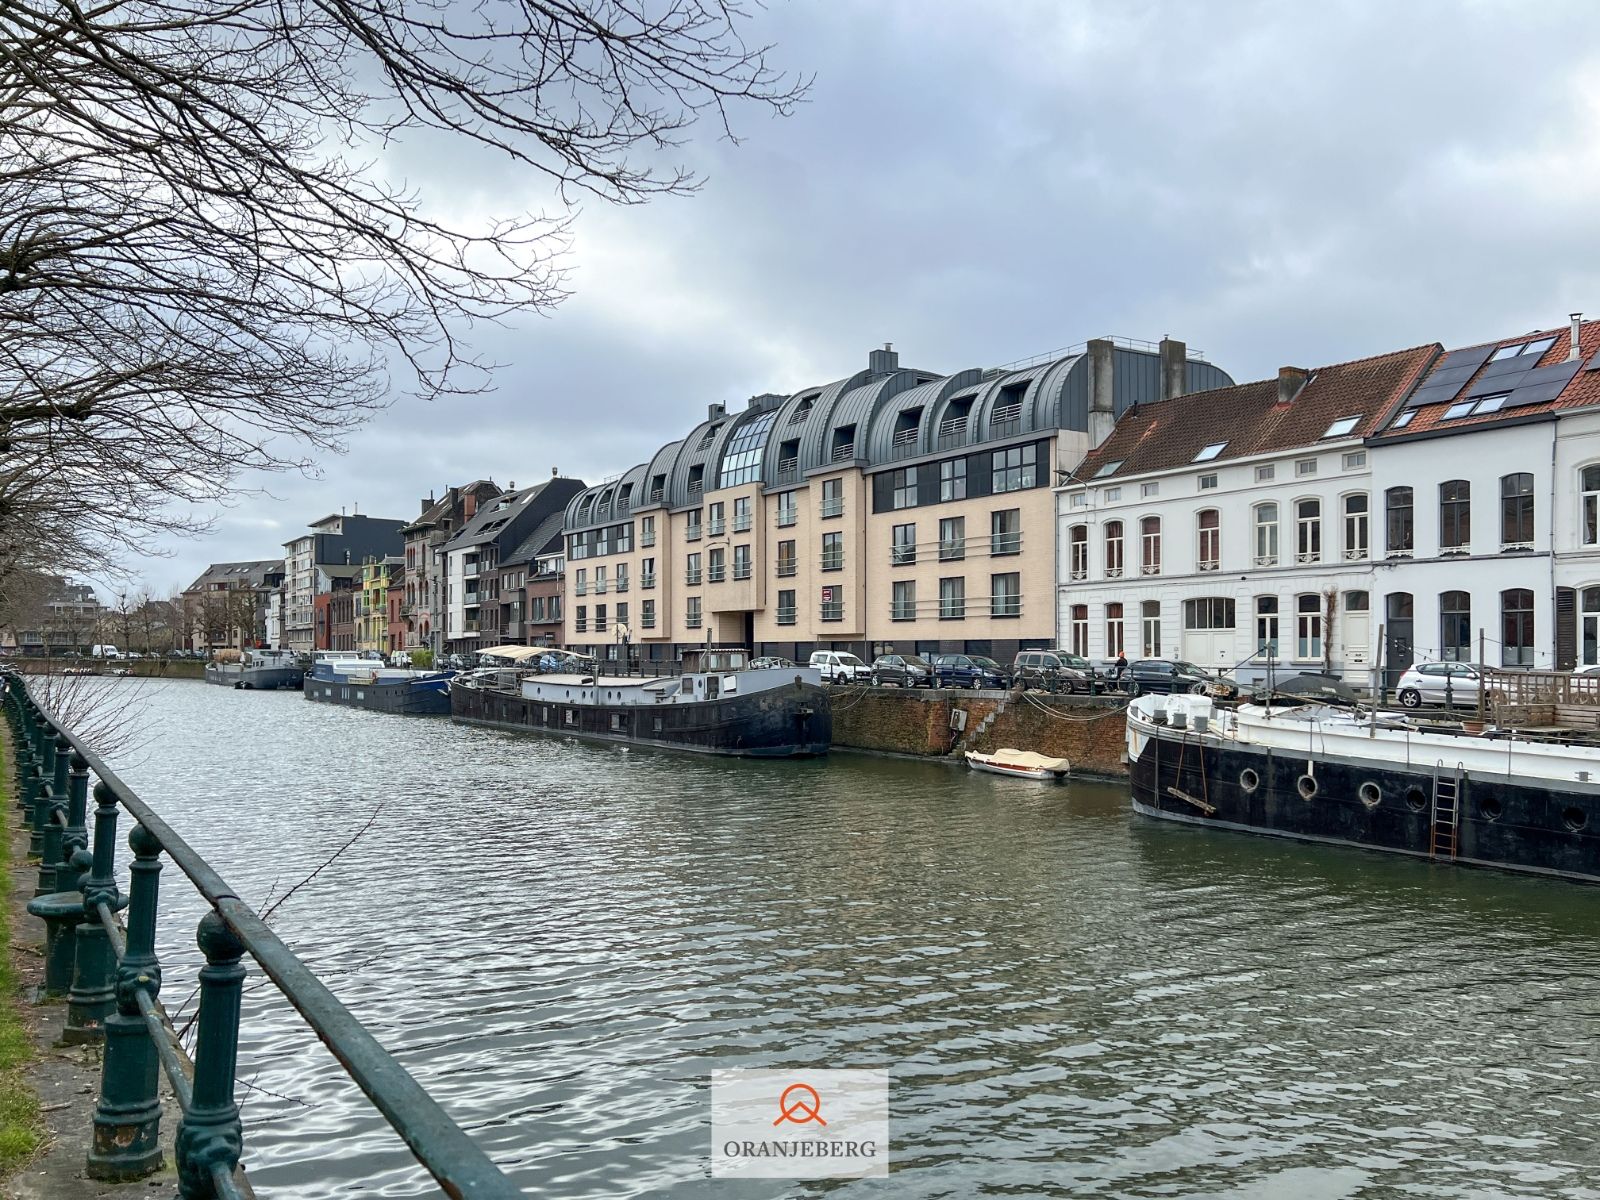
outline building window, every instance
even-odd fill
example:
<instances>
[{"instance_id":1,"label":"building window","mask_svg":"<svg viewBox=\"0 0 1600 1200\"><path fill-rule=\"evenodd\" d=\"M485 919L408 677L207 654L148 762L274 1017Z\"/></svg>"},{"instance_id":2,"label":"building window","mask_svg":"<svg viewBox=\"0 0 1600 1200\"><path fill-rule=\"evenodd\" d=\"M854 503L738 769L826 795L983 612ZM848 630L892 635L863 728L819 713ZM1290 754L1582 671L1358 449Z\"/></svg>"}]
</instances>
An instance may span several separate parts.
<instances>
[{"instance_id":1,"label":"building window","mask_svg":"<svg viewBox=\"0 0 1600 1200\"><path fill-rule=\"evenodd\" d=\"M686 527L685 534L687 542L700 540L702 533L702 510L696 509L689 512L686 517Z\"/></svg>"},{"instance_id":2,"label":"building window","mask_svg":"<svg viewBox=\"0 0 1600 1200\"><path fill-rule=\"evenodd\" d=\"M734 499L733 532L746 532L752 528L752 517L751 500L748 496Z\"/></svg>"},{"instance_id":3,"label":"building window","mask_svg":"<svg viewBox=\"0 0 1600 1200\"><path fill-rule=\"evenodd\" d=\"M1582 544L1587 545L1600 545L1600 464L1584 467L1580 474L1581 504L1580 516Z\"/></svg>"},{"instance_id":4,"label":"building window","mask_svg":"<svg viewBox=\"0 0 1600 1200\"><path fill-rule=\"evenodd\" d=\"M575 619L574 624L575 632L582 633L587 632L587 606L583 605L578 605L575 609Z\"/></svg>"},{"instance_id":5,"label":"building window","mask_svg":"<svg viewBox=\"0 0 1600 1200\"><path fill-rule=\"evenodd\" d=\"M641 533L640 538L642 547L650 547L655 545L656 539L656 518L652 516L646 516L641 519Z\"/></svg>"},{"instance_id":6,"label":"building window","mask_svg":"<svg viewBox=\"0 0 1600 1200\"><path fill-rule=\"evenodd\" d=\"M993 495L1034 487L1036 479L1036 446L1032 444L994 452L993 457L991 488Z\"/></svg>"},{"instance_id":7,"label":"building window","mask_svg":"<svg viewBox=\"0 0 1600 1200\"><path fill-rule=\"evenodd\" d=\"M965 517L960 517L940 519L939 528L939 561L958 561L965 559Z\"/></svg>"},{"instance_id":8,"label":"building window","mask_svg":"<svg viewBox=\"0 0 1600 1200\"><path fill-rule=\"evenodd\" d=\"M641 624L644 629L654 629L656 625L656 600L643 600L641 607Z\"/></svg>"},{"instance_id":9,"label":"building window","mask_svg":"<svg viewBox=\"0 0 1600 1200\"><path fill-rule=\"evenodd\" d=\"M844 506L842 478L824 479L821 488L821 498L820 515L824 518L842 517Z\"/></svg>"},{"instance_id":10,"label":"building window","mask_svg":"<svg viewBox=\"0 0 1600 1200\"><path fill-rule=\"evenodd\" d=\"M708 517L708 531L711 536L719 536L725 532L725 503L720 501L709 504Z\"/></svg>"},{"instance_id":11,"label":"building window","mask_svg":"<svg viewBox=\"0 0 1600 1200\"><path fill-rule=\"evenodd\" d=\"M1304 499L1296 502L1296 563L1313 563L1321 561L1321 505L1319 499Z\"/></svg>"},{"instance_id":12,"label":"building window","mask_svg":"<svg viewBox=\"0 0 1600 1200\"><path fill-rule=\"evenodd\" d=\"M1069 529L1069 575L1072 580L1082 580L1088 577L1088 527L1084 525L1075 525Z\"/></svg>"},{"instance_id":13,"label":"building window","mask_svg":"<svg viewBox=\"0 0 1600 1200\"><path fill-rule=\"evenodd\" d=\"M1088 606L1084 603L1071 606L1070 615L1071 652L1081 657L1087 657L1089 650L1089 627Z\"/></svg>"},{"instance_id":14,"label":"building window","mask_svg":"<svg viewBox=\"0 0 1600 1200\"><path fill-rule=\"evenodd\" d=\"M1104 499L1106 503L1111 503L1119 501L1121 497L1121 487L1107 487L1104 492Z\"/></svg>"},{"instance_id":15,"label":"building window","mask_svg":"<svg viewBox=\"0 0 1600 1200\"><path fill-rule=\"evenodd\" d=\"M1141 483L1141 497L1147 497L1156 496L1159 491L1159 483L1155 481Z\"/></svg>"},{"instance_id":16,"label":"building window","mask_svg":"<svg viewBox=\"0 0 1600 1200\"><path fill-rule=\"evenodd\" d=\"M1369 507L1368 496L1364 493L1355 493L1343 497L1344 525L1344 559L1354 561L1366 558L1369 551Z\"/></svg>"},{"instance_id":17,"label":"building window","mask_svg":"<svg viewBox=\"0 0 1600 1200\"><path fill-rule=\"evenodd\" d=\"M1279 602L1277 596L1265 595L1256 598L1255 608L1256 616L1256 649L1258 654L1268 659L1275 659L1278 653L1279 639Z\"/></svg>"},{"instance_id":18,"label":"building window","mask_svg":"<svg viewBox=\"0 0 1600 1200\"><path fill-rule=\"evenodd\" d=\"M1218 488L1218 475L1214 473L1201 474L1198 478L1198 490L1214 490Z\"/></svg>"},{"instance_id":19,"label":"building window","mask_svg":"<svg viewBox=\"0 0 1600 1200\"><path fill-rule=\"evenodd\" d=\"M1124 572L1123 541L1123 521L1118 520L1106 522L1105 530L1105 574L1107 578L1120 578Z\"/></svg>"},{"instance_id":20,"label":"building window","mask_svg":"<svg viewBox=\"0 0 1600 1200\"><path fill-rule=\"evenodd\" d=\"M1323 632L1322 598L1320 594L1309 593L1297 596L1297 634L1296 657L1301 660L1313 660L1322 656Z\"/></svg>"},{"instance_id":21,"label":"building window","mask_svg":"<svg viewBox=\"0 0 1600 1200\"><path fill-rule=\"evenodd\" d=\"M1388 489L1385 493L1386 509L1386 553L1391 557L1410 557L1414 548L1413 488L1403 486Z\"/></svg>"},{"instance_id":22,"label":"building window","mask_svg":"<svg viewBox=\"0 0 1600 1200\"><path fill-rule=\"evenodd\" d=\"M1278 506L1274 501L1256 504L1253 510L1254 528L1254 566L1276 566L1278 559L1279 530L1278 517Z\"/></svg>"},{"instance_id":23,"label":"building window","mask_svg":"<svg viewBox=\"0 0 1600 1200\"><path fill-rule=\"evenodd\" d=\"M1446 591L1440 595L1441 633L1440 637L1441 659L1445 661L1472 661L1470 595L1467 591Z\"/></svg>"},{"instance_id":24,"label":"building window","mask_svg":"<svg viewBox=\"0 0 1600 1200\"><path fill-rule=\"evenodd\" d=\"M991 575L991 615L995 617L1019 617L1021 612L1020 585L1020 574L1016 572Z\"/></svg>"},{"instance_id":25,"label":"building window","mask_svg":"<svg viewBox=\"0 0 1600 1200\"><path fill-rule=\"evenodd\" d=\"M896 566L916 563L916 528L914 523L894 525L892 532L893 541L891 555L891 565Z\"/></svg>"},{"instance_id":26,"label":"building window","mask_svg":"<svg viewBox=\"0 0 1600 1200\"><path fill-rule=\"evenodd\" d=\"M1198 551L1197 566L1200 571L1217 571L1220 566L1220 514L1217 509L1202 510L1197 516L1198 534Z\"/></svg>"},{"instance_id":27,"label":"building window","mask_svg":"<svg viewBox=\"0 0 1600 1200\"><path fill-rule=\"evenodd\" d=\"M796 541L792 540L783 540L777 544L777 554L776 573L778 577L792 577L797 574Z\"/></svg>"},{"instance_id":28,"label":"building window","mask_svg":"<svg viewBox=\"0 0 1600 1200\"><path fill-rule=\"evenodd\" d=\"M1464 480L1450 480L1439 484L1440 511L1439 548L1441 553L1466 552L1470 545L1470 483Z\"/></svg>"},{"instance_id":29,"label":"building window","mask_svg":"<svg viewBox=\"0 0 1600 1200\"><path fill-rule=\"evenodd\" d=\"M624 562L616 564L615 571L615 590L619 593L627 592L629 588L629 571L628 564Z\"/></svg>"},{"instance_id":30,"label":"building window","mask_svg":"<svg viewBox=\"0 0 1600 1200\"><path fill-rule=\"evenodd\" d=\"M1532 667L1534 663L1534 623L1533 592L1528 589L1511 589L1501 592L1502 634L1502 665L1509 667Z\"/></svg>"},{"instance_id":31,"label":"building window","mask_svg":"<svg viewBox=\"0 0 1600 1200\"><path fill-rule=\"evenodd\" d=\"M1123 654L1125 649L1123 603L1116 602L1105 605L1106 631L1106 657L1114 658Z\"/></svg>"},{"instance_id":32,"label":"building window","mask_svg":"<svg viewBox=\"0 0 1600 1200\"><path fill-rule=\"evenodd\" d=\"M916 618L916 584L914 580L897 580L892 583L891 621L910 621Z\"/></svg>"},{"instance_id":33,"label":"building window","mask_svg":"<svg viewBox=\"0 0 1600 1200\"><path fill-rule=\"evenodd\" d=\"M822 621L831 622L842 621L844 613L843 596L843 589L837 586L829 586L821 589L821 597L820 616Z\"/></svg>"},{"instance_id":34,"label":"building window","mask_svg":"<svg viewBox=\"0 0 1600 1200\"><path fill-rule=\"evenodd\" d=\"M1296 460L1295 471L1297 477L1305 477L1317 475L1318 460L1314 458Z\"/></svg>"},{"instance_id":35,"label":"building window","mask_svg":"<svg viewBox=\"0 0 1600 1200\"><path fill-rule=\"evenodd\" d=\"M893 509L898 510L916 506L918 498L917 489L917 472L915 468L909 469L898 469L892 472L892 488L891 505Z\"/></svg>"},{"instance_id":36,"label":"building window","mask_svg":"<svg viewBox=\"0 0 1600 1200\"><path fill-rule=\"evenodd\" d=\"M733 567L735 580L745 580L751 578L751 547L747 544L742 544L734 547Z\"/></svg>"},{"instance_id":37,"label":"building window","mask_svg":"<svg viewBox=\"0 0 1600 1200\"><path fill-rule=\"evenodd\" d=\"M991 515L991 543L990 552L993 557L1021 553L1020 509L996 510Z\"/></svg>"},{"instance_id":38,"label":"building window","mask_svg":"<svg viewBox=\"0 0 1600 1200\"><path fill-rule=\"evenodd\" d=\"M603 564L594 568L594 590L596 594L606 594L608 590L608 584L607 569Z\"/></svg>"},{"instance_id":39,"label":"building window","mask_svg":"<svg viewBox=\"0 0 1600 1200\"><path fill-rule=\"evenodd\" d=\"M580 568L575 571L575 594L580 596L588 594L588 586L587 569Z\"/></svg>"},{"instance_id":40,"label":"building window","mask_svg":"<svg viewBox=\"0 0 1600 1200\"><path fill-rule=\"evenodd\" d=\"M707 561L707 575L709 583L719 583L724 581L726 573L725 561L726 553L724 547L715 547L708 550Z\"/></svg>"},{"instance_id":41,"label":"building window","mask_svg":"<svg viewBox=\"0 0 1600 1200\"><path fill-rule=\"evenodd\" d=\"M1161 609L1159 601L1147 600L1141 603L1142 654L1147 657L1158 657L1161 652Z\"/></svg>"},{"instance_id":42,"label":"building window","mask_svg":"<svg viewBox=\"0 0 1600 1200\"><path fill-rule=\"evenodd\" d=\"M1141 522L1141 575L1159 575L1161 571L1161 524L1160 517L1144 517Z\"/></svg>"},{"instance_id":43,"label":"building window","mask_svg":"<svg viewBox=\"0 0 1600 1200\"><path fill-rule=\"evenodd\" d=\"M594 632L599 633L607 632L608 624L607 605L596 605L594 611Z\"/></svg>"},{"instance_id":44,"label":"building window","mask_svg":"<svg viewBox=\"0 0 1600 1200\"><path fill-rule=\"evenodd\" d=\"M1344 470L1355 470L1365 468L1367 463L1367 456L1365 451L1345 452L1342 457L1342 466Z\"/></svg>"},{"instance_id":45,"label":"building window","mask_svg":"<svg viewBox=\"0 0 1600 1200\"><path fill-rule=\"evenodd\" d=\"M1590 586L1581 590L1581 665L1586 666L1600 665L1600 587Z\"/></svg>"},{"instance_id":46,"label":"building window","mask_svg":"<svg viewBox=\"0 0 1600 1200\"><path fill-rule=\"evenodd\" d=\"M1258 465L1255 469L1255 478L1257 482L1267 482L1272 481L1275 477L1275 464Z\"/></svg>"},{"instance_id":47,"label":"building window","mask_svg":"<svg viewBox=\"0 0 1600 1200\"><path fill-rule=\"evenodd\" d=\"M776 521L779 527L789 527L796 524L798 511L797 502L797 493L788 492L779 495L777 499Z\"/></svg>"},{"instance_id":48,"label":"building window","mask_svg":"<svg viewBox=\"0 0 1600 1200\"><path fill-rule=\"evenodd\" d=\"M1531 473L1514 473L1501 478L1502 505L1502 548L1531 549L1534 543L1534 508L1533 477Z\"/></svg>"},{"instance_id":49,"label":"building window","mask_svg":"<svg viewBox=\"0 0 1600 1200\"><path fill-rule=\"evenodd\" d=\"M641 560L640 585L642 589L651 589L655 587L656 577L656 561L654 557L648 557Z\"/></svg>"},{"instance_id":50,"label":"building window","mask_svg":"<svg viewBox=\"0 0 1600 1200\"><path fill-rule=\"evenodd\" d=\"M701 554L697 552L687 555L686 562L685 583L692 586L700 584L702 580L701 561Z\"/></svg>"},{"instance_id":51,"label":"building window","mask_svg":"<svg viewBox=\"0 0 1600 1200\"><path fill-rule=\"evenodd\" d=\"M940 463L940 502L964 499L967 495L967 462L964 458Z\"/></svg>"},{"instance_id":52,"label":"building window","mask_svg":"<svg viewBox=\"0 0 1600 1200\"><path fill-rule=\"evenodd\" d=\"M781 626L792 626L796 624L797 613L796 594L795 590L779 590L777 596L776 623Z\"/></svg>"},{"instance_id":53,"label":"building window","mask_svg":"<svg viewBox=\"0 0 1600 1200\"><path fill-rule=\"evenodd\" d=\"M965 614L965 577L946 577L939 580L940 619L962 619Z\"/></svg>"},{"instance_id":54,"label":"building window","mask_svg":"<svg viewBox=\"0 0 1600 1200\"><path fill-rule=\"evenodd\" d=\"M1230 597L1214 596L1189 599L1184 602L1184 626L1186 630L1203 632L1235 629L1235 601Z\"/></svg>"},{"instance_id":55,"label":"building window","mask_svg":"<svg viewBox=\"0 0 1600 1200\"><path fill-rule=\"evenodd\" d=\"M702 624L702 610L700 597L689 597L686 601L686 626L691 629L699 629Z\"/></svg>"},{"instance_id":56,"label":"building window","mask_svg":"<svg viewBox=\"0 0 1600 1200\"><path fill-rule=\"evenodd\" d=\"M821 565L822 569L830 571L843 569L844 563L843 533L835 532L823 534Z\"/></svg>"}]
</instances>

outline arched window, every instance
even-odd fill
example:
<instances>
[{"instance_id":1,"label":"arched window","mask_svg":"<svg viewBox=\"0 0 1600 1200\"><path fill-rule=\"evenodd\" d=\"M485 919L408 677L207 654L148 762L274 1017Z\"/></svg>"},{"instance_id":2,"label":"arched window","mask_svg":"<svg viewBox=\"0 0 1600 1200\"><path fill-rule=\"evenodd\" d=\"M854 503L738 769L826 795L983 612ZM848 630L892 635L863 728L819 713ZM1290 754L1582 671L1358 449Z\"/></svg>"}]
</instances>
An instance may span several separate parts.
<instances>
[{"instance_id":1,"label":"arched window","mask_svg":"<svg viewBox=\"0 0 1600 1200\"><path fill-rule=\"evenodd\" d=\"M1534 665L1534 641L1535 631L1533 593L1530 589L1509 589L1501 592L1502 642L1502 665L1510 667L1530 667Z\"/></svg>"},{"instance_id":2,"label":"arched window","mask_svg":"<svg viewBox=\"0 0 1600 1200\"><path fill-rule=\"evenodd\" d=\"M1296 501L1296 563L1313 563L1321 561L1321 501L1313 498Z\"/></svg>"},{"instance_id":3,"label":"arched window","mask_svg":"<svg viewBox=\"0 0 1600 1200\"><path fill-rule=\"evenodd\" d=\"M1343 497L1344 527L1344 559L1352 561L1365 559L1369 552L1369 498L1366 493L1353 493Z\"/></svg>"},{"instance_id":4,"label":"arched window","mask_svg":"<svg viewBox=\"0 0 1600 1200\"><path fill-rule=\"evenodd\" d=\"M1159 517L1146 517L1141 520L1141 575L1159 575L1161 571L1161 522Z\"/></svg>"},{"instance_id":5,"label":"arched window","mask_svg":"<svg viewBox=\"0 0 1600 1200\"><path fill-rule=\"evenodd\" d=\"M1403 486L1388 489L1385 493L1386 521L1386 553L1392 557L1409 557L1414 549L1413 488Z\"/></svg>"},{"instance_id":6,"label":"arched window","mask_svg":"<svg viewBox=\"0 0 1600 1200\"><path fill-rule=\"evenodd\" d=\"M1501 478L1502 508L1502 549L1532 549L1535 537L1534 528L1535 507L1533 489L1533 477L1531 473L1514 473Z\"/></svg>"},{"instance_id":7,"label":"arched window","mask_svg":"<svg viewBox=\"0 0 1600 1200\"><path fill-rule=\"evenodd\" d=\"M1314 660L1321 657L1323 645L1323 597L1316 593L1301 594L1296 598L1297 626L1296 658L1300 660Z\"/></svg>"},{"instance_id":8,"label":"arched window","mask_svg":"<svg viewBox=\"0 0 1600 1200\"><path fill-rule=\"evenodd\" d=\"M1123 653L1125 648L1123 605L1119 601L1105 605L1106 623L1106 657L1114 658Z\"/></svg>"},{"instance_id":9,"label":"arched window","mask_svg":"<svg viewBox=\"0 0 1600 1200\"><path fill-rule=\"evenodd\" d=\"M1261 657L1271 660L1277 658L1279 642L1279 601L1276 595L1265 595L1256 597L1255 605L1256 621L1256 648Z\"/></svg>"},{"instance_id":10,"label":"arched window","mask_svg":"<svg viewBox=\"0 0 1600 1200\"><path fill-rule=\"evenodd\" d=\"M1470 594L1464 591L1456 590L1440 594L1441 633L1440 637L1441 659L1447 661L1469 661L1473 658L1471 623Z\"/></svg>"},{"instance_id":11,"label":"arched window","mask_svg":"<svg viewBox=\"0 0 1600 1200\"><path fill-rule=\"evenodd\" d=\"M1087 657L1089 653L1089 628L1088 605L1078 604L1071 607L1071 645L1073 653L1082 657Z\"/></svg>"},{"instance_id":12,"label":"arched window","mask_svg":"<svg viewBox=\"0 0 1600 1200\"><path fill-rule=\"evenodd\" d=\"M1600 464L1594 464L1583 468L1580 472L1580 514L1581 538L1584 545L1600 545Z\"/></svg>"},{"instance_id":13,"label":"arched window","mask_svg":"<svg viewBox=\"0 0 1600 1200\"><path fill-rule=\"evenodd\" d=\"M1217 509L1206 509L1197 514L1198 538L1197 568L1201 571L1217 571L1220 566L1220 515Z\"/></svg>"},{"instance_id":14,"label":"arched window","mask_svg":"<svg viewBox=\"0 0 1600 1200\"><path fill-rule=\"evenodd\" d=\"M1275 566L1278 558L1278 505L1272 501L1255 505L1253 511L1255 536L1253 561L1255 566Z\"/></svg>"},{"instance_id":15,"label":"arched window","mask_svg":"<svg viewBox=\"0 0 1600 1200\"><path fill-rule=\"evenodd\" d=\"M1110 578L1121 578L1124 570L1124 553L1123 523L1120 519L1106 522L1104 535L1105 543L1105 577Z\"/></svg>"},{"instance_id":16,"label":"arched window","mask_svg":"<svg viewBox=\"0 0 1600 1200\"><path fill-rule=\"evenodd\" d=\"M1072 526L1069 531L1069 572L1071 580L1082 580L1087 578L1088 570L1088 526L1079 524Z\"/></svg>"}]
</instances>

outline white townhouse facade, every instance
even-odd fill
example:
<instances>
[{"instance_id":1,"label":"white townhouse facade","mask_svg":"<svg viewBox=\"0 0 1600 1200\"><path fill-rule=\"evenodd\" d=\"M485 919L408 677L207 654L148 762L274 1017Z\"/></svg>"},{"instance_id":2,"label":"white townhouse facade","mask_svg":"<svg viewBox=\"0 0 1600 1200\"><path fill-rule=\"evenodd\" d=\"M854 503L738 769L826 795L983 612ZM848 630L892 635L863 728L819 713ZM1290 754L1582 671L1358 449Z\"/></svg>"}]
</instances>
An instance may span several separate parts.
<instances>
[{"instance_id":1,"label":"white townhouse facade","mask_svg":"<svg viewBox=\"0 0 1600 1200\"><path fill-rule=\"evenodd\" d=\"M1363 440L1427 366L1439 348L1424 347L1308 372L1286 367L1276 379L1198 393L1131 410L1058 488L1058 644L1091 659L1177 657L1252 680L1277 672L1330 671L1365 684L1373 669L1372 576L1375 539L1372 457Z\"/></svg>"}]
</instances>

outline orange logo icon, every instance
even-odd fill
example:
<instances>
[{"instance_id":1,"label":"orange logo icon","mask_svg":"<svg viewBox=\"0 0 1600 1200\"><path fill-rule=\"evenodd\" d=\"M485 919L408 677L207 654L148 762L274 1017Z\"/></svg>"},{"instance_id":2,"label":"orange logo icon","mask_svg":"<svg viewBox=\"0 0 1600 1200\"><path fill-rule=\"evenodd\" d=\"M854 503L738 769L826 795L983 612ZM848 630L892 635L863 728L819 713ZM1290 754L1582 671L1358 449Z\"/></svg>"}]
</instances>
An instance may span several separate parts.
<instances>
[{"instance_id":1,"label":"orange logo icon","mask_svg":"<svg viewBox=\"0 0 1600 1200\"><path fill-rule=\"evenodd\" d=\"M820 1096L816 1089L806 1083L794 1083L785 1088L779 1100L780 1115L772 1122L775 1127L787 1121L799 1125L815 1122L824 1127L828 1122L820 1115Z\"/></svg>"}]
</instances>

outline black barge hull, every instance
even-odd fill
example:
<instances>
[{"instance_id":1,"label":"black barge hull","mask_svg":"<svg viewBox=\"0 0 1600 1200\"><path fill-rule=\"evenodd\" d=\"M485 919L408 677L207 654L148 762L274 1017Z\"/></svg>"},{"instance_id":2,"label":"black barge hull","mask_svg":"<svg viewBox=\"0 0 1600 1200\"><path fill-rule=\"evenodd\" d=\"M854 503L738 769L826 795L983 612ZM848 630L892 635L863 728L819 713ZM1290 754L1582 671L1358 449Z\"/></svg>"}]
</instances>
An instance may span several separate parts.
<instances>
[{"instance_id":1,"label":"black barge hull","mask_svg":"<svg viewBox=\"0 0 1600 1200\"><path fill-rule=\"evenodd\" d=\"M450 693L452 719L459 722L517 731L532 731L599 741L720 755L763 758L811 757L827 754L832 741L831 711L826 690L814 685L799 683L778 688L694 703L607 705L573 704L527 699L520 695L491 689L457 686Z\"/></svg>"},{"instance_id":2,"label":"black barge hull","mask_svg":"<svg viewBox=\"0 0 1600 1200\"><path fill-rule=\"evenodd\" d=\"M304 683L304 697L310 701L401 715L448 715L451 711L450 692L439 686L421 687L405 682L368 684L337 682L316 679L308 676Z\"/></svg>"},{"instance_id":3,"label":"black barge hull","mask_svg":"<svg viewBox=\"0 0 1600 1200\"><path fill-rule=\"evenodd\" d=\"M1318 756L1308 772L1307 755L1254 747L1212 743L1165 730L1147 738L1139 756L1129 762L1134 808L1145 816L1195 825L1369 849L1477 866L1600 883L1600 784L1579 782L1552 789L1549 781L1502 776L1478 779L1462 774L1453 830L1447 817L1436 817L1433 770L1396 762ZM1445 828L1436 835L1436 818Z\"/></svg>"}]
</instances>

